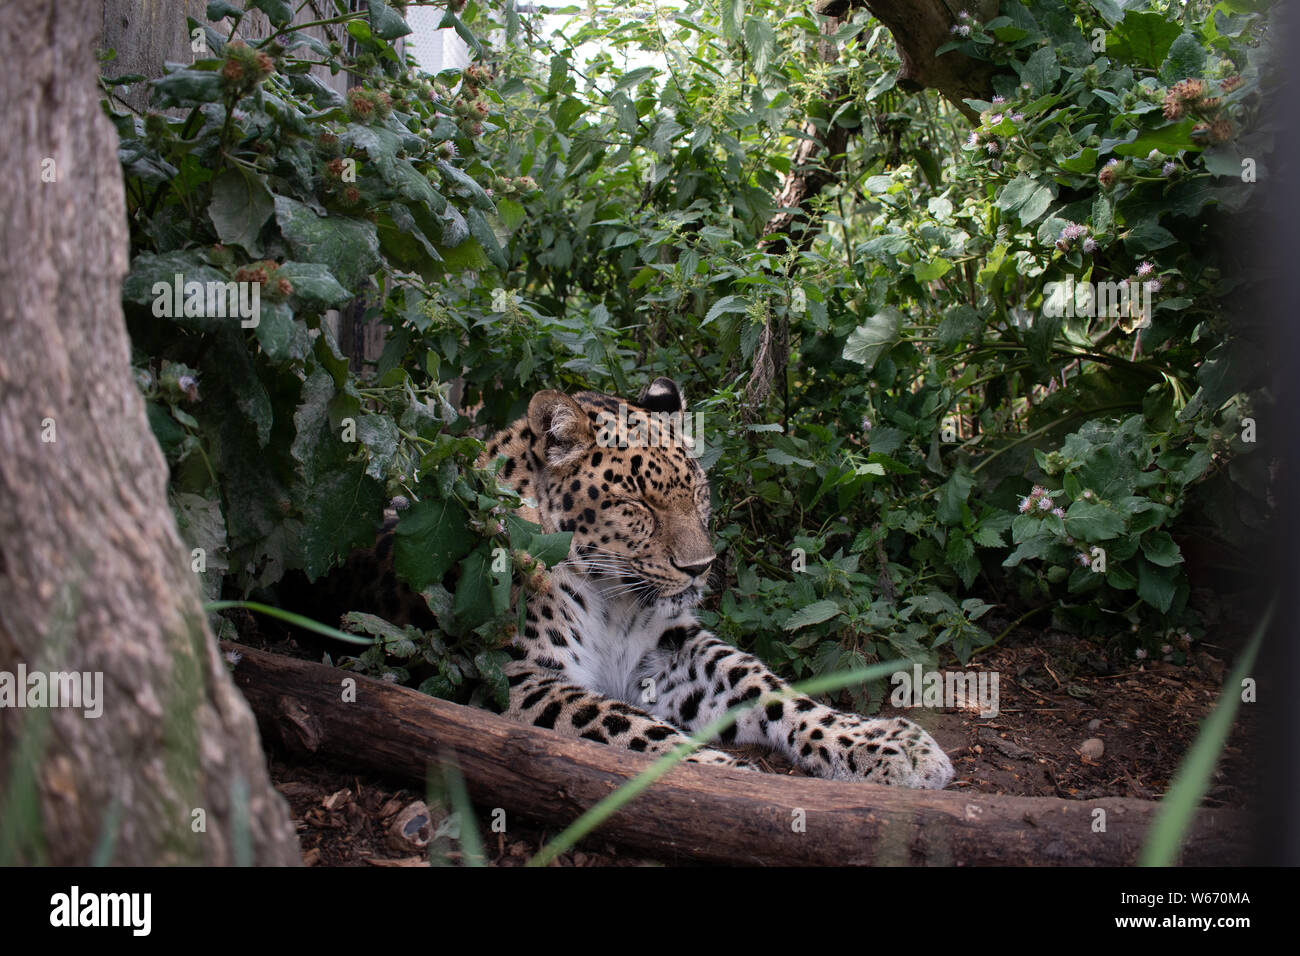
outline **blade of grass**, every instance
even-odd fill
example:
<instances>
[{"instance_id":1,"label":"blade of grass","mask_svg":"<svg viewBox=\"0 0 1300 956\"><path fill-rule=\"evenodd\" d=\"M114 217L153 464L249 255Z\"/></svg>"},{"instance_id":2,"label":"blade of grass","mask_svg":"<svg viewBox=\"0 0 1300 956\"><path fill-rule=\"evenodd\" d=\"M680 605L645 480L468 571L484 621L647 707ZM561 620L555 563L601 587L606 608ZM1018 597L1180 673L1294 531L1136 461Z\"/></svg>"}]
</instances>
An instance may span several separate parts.
<instances>
[{"instance_id":1,"label":"blade of grass","mask_svg":"<svg viewBox=\"0 0 1300 956\"><path fill-rule=\"evenodd\" d=\"M1215 709L1205 721L1197 738L1183 760L1153 822L1138 862L1140 866L1174 866L1186 833L1205 794L1231 728L1239 705L1242 681L1250 671L1272 617L1274 607L1271 602L1226 683Z\"/></svg>"},{"instance_id":2,"label":"blade of grass","mask_svg":"<svg viewBox=\"0 0 1300 956\"><path fill-rule=\"evenodd\" d=\"M743 712L757 706L764 706L775 699L784 699L796 696L811 696L880 678L906 667L908 662L892 661L857 670L828 675L791 686L779 694L769 694L731 709L696 732L689 740L658 759L645 770L590 808L528 861L527 866L545 866L570 848L692 753L710 741L720 732L733 724Z\"/></svg>"},{"instance_id":3,"label":"blade of grass","mask_svg":"<svg viewBox=\"0 0 1300 956\"><path fill-rule=\"evenodd\" d=\"M203 604L205 614L224 610L238 608L260 613L330 638L358 645L368 646L374 643L373 639L344 632L301 615L278 608L256 602L244 601L216 601Z\"/></svg>"},{"instance_id":4,"label":"blade of grass","mask_svg":"<svg viewBox=\"0 0 1300 956\"><path fill-rule=\"evenodd\" d=\"M447 795L453 810L458 814L460 821L460 839L463 864L470 867L480 867L485 865L485 855L482 840L478 830L477 823L464 779L454 758L448 754L443 760L443 772Z\"/></svg>"}]
</instances>

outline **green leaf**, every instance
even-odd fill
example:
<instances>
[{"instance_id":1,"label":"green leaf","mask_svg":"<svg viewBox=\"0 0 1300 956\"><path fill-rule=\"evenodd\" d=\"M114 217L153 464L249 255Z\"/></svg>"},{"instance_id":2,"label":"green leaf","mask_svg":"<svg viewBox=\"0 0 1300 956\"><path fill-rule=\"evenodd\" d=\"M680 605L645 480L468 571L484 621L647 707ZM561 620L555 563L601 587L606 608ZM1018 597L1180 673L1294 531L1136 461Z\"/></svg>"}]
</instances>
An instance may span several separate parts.
<instances>
[{"instance_id":1,"label":"green leaf","mask_svg":"<svg viewBox=\"0 0 1300 956\"><path fill-rule=\"evenodd\" d=\"M1139 256L1174 244L1177 240L1173 234L1150 219L1137 224L1124 235L1123 240L1126 249L1131 255Z\"/></svg>"},{"instance_id":2,"label":"green leaf","mask_svg":"<svg viewBox=\"0 0 1300 956\"><path fill-rule=\"evenodd\" d=\"M1073 155L1057 161L1061 167L1070 171L1082 174L1089 174L1095 170L1098 158L1098 151L1090 146Z\"/></svg>"},{"instance_id":3,"label":"green leaf","mask_svg":"<svg viewBox=\"0 0 1300 956\"><path fill-rule=\"evenodd\" d=\"M382 481L386 476L388 468L394 457L400 437L397 424L390 417L367 413L360 416L356 422L358 440L365 445L369 456L369 461L366 468L366 475Z\"/></svg>"},{"instance_id":4,"label":"green leaf","mask_svg":"<svg viewBox=\"0 0 1300 956\"><path fill-rule=\"evenodd\" d=\"M1164 567L1171 567L1184 561L1178 546L1167 532L1158 531L1141 538L1141 549L1146 558L1154 564Z\"/></svg>"},{"instance_id":5,"label":"green leaf","mask_svg":"<svg viewBox=\"0 0 1300 956\"><path fill-rule=\"evenodd\" d=\"M1054 47L1044 46L1035 51L1025 63L1020 72L1021 83L1029 83L1033 95L1037 96L1047 92L1058 80L1061 72Z\"/></svg>"},{"instance_id":6,"label":"green leaf","mask_svg":"<svg viewBox=\"0 0 1300 956\"><path fill-rule=\"evenodd\" d=\"M554 55L551 60L547 91L548 98L556 96L560 92L569 73L570 68L568 60L560 55Z\"/></svg>"},{"instance_id":7,"label":"green leaf","mask_svg":"<svg viewBox=\"0 0 1300 956\"><path fill-rule=\"evenodd\" d=\"M868 372L873 368L881 355L898 341L903 323L903 316L896 308L889 307L873 315L851 332L846 341L843 352L844 359L862 364Z\"/></svg>"},{"instance_id":8,"label":"green leaf","mask_svg":"<svg viewBox=\"0 0 1300 956\"><path fill-rule=\"evenodd\" d=\"M277 269L277 277L288 279L293 289L289 299L295 306L295 311L302 309L319 312L342 304L352 297L352 293L343 287L324 265L317 263L306 263L287 260Z\"/></svg>"},{"instance_id":9,"label":"green leaf","mask_svg":"<svg viewBox=\"0 0 1300 956\"><path fill-rule=\"evenodd\" d=\"M1201 42L1190 32L1182 32L1170 47L1167 55L1160 69L1161 80L1166 84L1172 84L1187 78L1200 77L1204 70L1206 55Z\"/></svg>"},{"instance_id":10,"label":"green leaf","mask_svg":"<svg viewBox=\"0 0 1300 956\"><path fill-rule=\"evenodd\" d=\"M453 605L453 613L458 624L465 629L475 628L491 619L497 613L493 593L495 583L490 572L490 558L485 544L466 557L461 563L461 572L457 582Z\"/></svg>"},{"instance_id":11,"label":"green leaf","mask_svg":"<svg viewBox=\"0 0 1300 956\"><path fill-rule=\"evenodd\" d=\"M232 168L221 173L212 183L212 198L208 207L208 214L221 241L226 244L239 246L255 258L262 255L257 236L275 209L272 194L261 178L241 168Z\"/></svg>"},{"instance_id":12,"label":"green leaf","mask_svg":"<svg viewBox=\"0 0 1300 956\"><path fill-rule=\"evenodd\" d=\"M1103 504L1084 501L1074 501L1066 512L1065 526L1068 533L1078 539L1091 542L1113 539L1124 531L1124 517Z\"/></svg>"},{"instance_id":13,"label":"green leaf","mask_svg":"<svg viewBox=\"0 0 1300 956\"><path fill-rule=\"evenodd\" d=\"M573 532L560 532L548 534L535 533L531 535L526 549L530 555L546 564L547 568L552 568L568 558Z\"/></svg>"},{"instance_id":14,"label":"green leaf","mask_svg":"<svg viewBox=\"0 0 1300 956\"><path fill-rule=\"evenodd\" d=\"M792 631L828 620L844 612L834 600L824 599L812 603L793 613L783 624L783 630Z\"/></svg>"},{"instance_id":15,"label":"green leaf","mask_svg":"<svg viewBox=\"0 0 1300 956\"><path fill-rule=\"evenodd\" d=\"M396 12L383 0L368 0L370 26L373 34L385 40L391 41L399 37L407 35L413 32L401 15Z\"/></svg>"},{"instance_id":16,"label":"green leaf","mask_svg":"<svg viewBox=\"0 0 1300 956\"><path fill-rule=\"evenodd\" d=\"M912 272L915 278L921 282L931 281L941 277L951 270L953 264L945 258L936 256L928 262L918 262L913 265Z\"/></svg>"},{"instance_id":17,"label":"green leaf","mask_svg":"<svg viewBox=\"0 0 1300 956\"><path fill-rule=\"evenodd\" d=\"M475 207L471 207L466 212L466 217L471 235L478 241L489 258L497 267L503 270L508 268L507 261L495 233L481 210Z\"/></svg>"},{"instance_id":18,"label":"green leaf","mask_svg":"<svg viewBox=\"0 0 1300 956\"><path fill-rule=\"evenodd\" d=\"M274 200L277 223L295 258L300 261L321 263L336 277L343 287L353 292L360 290L369 276L379 268L380 262L377 231L374 223L337 214L321 217L305 204L278 194Z\"/></svg>"},{"instance_id":19,"label":"green leaf","mask_svg":"<svg viewBox=\"0 0 1300 956\"><path fill-rule=\"evenodd\" d=\"M295 330L293 311L287 302L261 300L257 325L253 331L267 357L275 363L291 357Z\"/></svg>"},{"instance_id":20,"label":"green leaf","mask_svg":"<svg viewBox=\"0 0 1300 956\"><path fill-rule=\"evenodd\" d=\"M1176 22L1168 21L1163 13L1129 10L1123 20L1112 28L1107 37L1107 52L1113 56L1137 66L1154 69L1162 64L1176 38L1183 32Z\"/></svg>"},{"instance_id":21,"label":"green leaf","mask_svg":"<svg viewBox=\"0 0 1300 956\"><path fill-rule=\"evenodd\" d=\"M228 16L239 18L245 12L240 8L224 0L212 0L206 5L205 16L209 21L216 22Z\"/></svg>"},{"instance_id":22,"label":"green leaf","mask_svg":"<svg viewBox=\"0 0 1300 956\"><path fill-rule=\"evenodd\" d=\"M469 531L466 514L460 505L453 501L424 499L414 504L402 514L395 531L394 566L399 577L418 592L440 582L448 570L473 547L474 541Z\"/></svg>"},{"instance_id":23,"label":"green leaf","mask_svg":"<svg viewBox=\"0 0 1300 956\"><path fill-rule=\"evenodd\" d=\"M1168 612L1176 596L1180 577L1176 568L1159 566L1141 557L1138 561L1138 574L1137 595L1162 613Z\"/></svg>"},{"instance_id":24,"label":"green leaf","mask_svg":"<svg viewBox=\"0 0 1300 956\"><path fill-rule=\"evenodd\" d=\"M984 323L979 313L971 306L963 304L952 307L945 312L937 331L940 348L947 350L960 343L973 342L983 328Z\"/></svg>"},{"instance_id":25,"label":"green leaf","mask_svg":"<svg viewBox=\"0 0 1300 956\"><path fill-rule=\"evenodd\" d=\"M936 513L936 518L945 525L959 524L963 518L962 506L969 496L973 483L969 475L959 470L940 488Z\"/></svg>"},{"instance_id":26,"label":"green leaf","mask_svg":"<svg viewBox=\"0 0 1300 956\"><path fill-rule=\"evenodd\" d=\"M292 6L284 0L250 0L249 7L264 11L273 26L280 27L292 22L293 17Z\"/></svg>"},{"instance_id":27,"label":"green leaf","mask_svg":"<svg viewBox=\"0 0 1300 956\"><path fill-rule=\"evenodd\" d=\"M755 17L749 17L744 22L744 33L746 46L752 58L754 72L759 75L763 74L766 70L776 46L776 38L774 29L766 20Z\"/></svg>"},{"instance_id":28,"label":"green leaf","mask_svg":"<svg viewBox=\"0 0 1300 956\"><path fill-rule=\"evenodd\" d=\"M477 182L463 171L447 162L438 159L436 165L445 180L458 189L464 192L475 206L489 212L494 212L495 208L491 199Z\"/></svg>"},{"instance_id":29,"label":"green leaf","mask_svg":"<svg viewBox=\"0 0 1300 956\"><path fill-rule=\"evenodd\" d=\"M794 456L780 449L774 448L768 448L765 454L767 460L775 464L784 466L795 465L806 468L810 468L814 467L814 462L805 458Z\"/></svg>"},{"instance_id":30,"label":"green leaf","mask_svg":"<svg viewBox=\"0 0 1300 956\"><path fill-rule=\"evenodd\" d=\"M709 324L723 314L747 312L748 302L743 296L735 295L728 295L717 301L708 311L702 323L701 327Z\"/></svg>"},{"instance_id":31,"label":"green leaf","mask_svg":"<svg viewBox=\"0 0 1300 956\"><path fill-rule=\"evenodd\" d=\"M187 108L220 101L224 95L219 74L215 72L187 68L174 71L152 82L151 106L158 109Z\"/></svg>"},{"instance_id":32,"label":"green leaf","mask_svg":"<svg viewBox=\"0 0 1300 956\"><path fill-rule=\"evenodd\" d=\"M612 93L624 91L633 88L641 83L657 74L658 70L654 67L648 66L632 70L622 75L614 85Z\"/></svg>"},{"instance_id":33,"label":"green leaf","mask_svg":"<svg viewBox=\"0 0 1300 956\"><path fill-rule=\"evenodd\" d=\"M1022 173L1001 189L995 202L999 208L1017 213L1024 224L1029 225L1040 217L1050 205L1054 195L1051 188Z\"/></svg>"},{"instance_id":34,"label":"green leaf","mask_svg":"<svg viewBox=\"0 0 1300 956\"><path fill-rule=\"evenodd\" d=\"M500 199L496 204L502 223L508 232L514 232L523 222L525 218L525 209L521 204L509 199Z\"/></svg>"}]
</instances>

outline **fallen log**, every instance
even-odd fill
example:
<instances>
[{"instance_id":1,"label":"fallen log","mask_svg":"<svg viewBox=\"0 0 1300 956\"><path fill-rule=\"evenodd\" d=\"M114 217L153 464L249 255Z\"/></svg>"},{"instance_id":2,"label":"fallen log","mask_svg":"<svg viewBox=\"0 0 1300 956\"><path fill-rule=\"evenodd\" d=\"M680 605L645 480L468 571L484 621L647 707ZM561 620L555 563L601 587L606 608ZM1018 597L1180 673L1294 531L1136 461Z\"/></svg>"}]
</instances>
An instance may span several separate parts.
<instances>
[{"instance_id":1,"label":"fallen log","mask_svg":"<svg viewBox=\"0 0 1300 956\"><path fill-rule=\"evenodd\" d=\"M680 764L600 826L598 836L673 861L699 860L758 865L1133 865L1159 804L1123 798L1077 801L1048 798L923 791ZM428 766L443 753L453 753L476 804L564 826L652 763L651 758L511 721L489 712L431 698L416 691L319 664L224 643L222 649L240 654L233 674L264 730L294 752L324 756L424 784ZM1188 866L1241 864L1248 842L1243 812L1203 809L1192 827L1180 862ZM355 680L355 700L344 701L344 680Z\"/></svg>"}]
</instances>

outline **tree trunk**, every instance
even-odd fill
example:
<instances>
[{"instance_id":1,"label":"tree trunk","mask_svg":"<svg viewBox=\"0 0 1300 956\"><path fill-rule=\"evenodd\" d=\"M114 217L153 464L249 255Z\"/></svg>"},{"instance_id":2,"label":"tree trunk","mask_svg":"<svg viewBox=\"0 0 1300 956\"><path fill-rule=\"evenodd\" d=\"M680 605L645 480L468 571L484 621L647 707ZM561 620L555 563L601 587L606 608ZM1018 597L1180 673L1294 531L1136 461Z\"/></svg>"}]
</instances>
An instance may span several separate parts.
<instances>
[{"instance_id":1,"label":"tree trunk","mask_svg":"<svg viewBox=\"0 0 1300 956\"><path fill-rule=\"evenodd\" d=\"M991 63L972 59L954 50L937 57L934 51L954 38L950 30L957 22L953 11L965 9L984 23L996 16L999 0L973 0L969 3L951 4L940 0L817 0L813 7L817 13L832 17L845 17L854 10L865 7L891 31L901 60L898 81L899 88L909 92L931 87L941 93L972 121L978 114L963 102L967 98L988 99L991 95L991 81L996 69Z\"/></svg>"},{"instance_id":2,"label":"tree trunk","mask_svg":"<svg viewBox=\"0 0 1300 956\"><path fill-rule=\"evenodd\" d=\"M1159 803L1118 798L1085 801L925 791L685 765L675 768L600 826L599 836L673 860L681 858L751 865L1133 865ZM564 826L652 763L651 758L593 742L579 740L319 664L226 644L241 655L234 677L267 730L294 752L330 756L423 785L429 762L453 754L474 798L486 806L521 815ZM1235 811L1203 811L1194 822L1182 862L1191 866L1241 863L1246 850L1244 815ZM354 703L338 706L344 679L356 680Z\"/></svg>"},{"instance_id":3,"label":"tree trunk","mask_svg":"<svg viewBox=\"0 0 1300 956\"><path fill-rule=\"evenodd\" d=\"M0 18L0 114L6 118L0 161L9 178L0 238L0 546L0 793L0 863L112 864L296 864L301 861L286 805L270 785L251 713L234 687L202 614L198 590L166 500L167 467L151 434L132 377L119 288L127 266L125 201L113 130L99 107L95 57L102 4L89 0L10 0ZM40 706L38 673L89 674L79 706ZM23 669L33 677L10 698Z\"/></svg>"}]
</instances>

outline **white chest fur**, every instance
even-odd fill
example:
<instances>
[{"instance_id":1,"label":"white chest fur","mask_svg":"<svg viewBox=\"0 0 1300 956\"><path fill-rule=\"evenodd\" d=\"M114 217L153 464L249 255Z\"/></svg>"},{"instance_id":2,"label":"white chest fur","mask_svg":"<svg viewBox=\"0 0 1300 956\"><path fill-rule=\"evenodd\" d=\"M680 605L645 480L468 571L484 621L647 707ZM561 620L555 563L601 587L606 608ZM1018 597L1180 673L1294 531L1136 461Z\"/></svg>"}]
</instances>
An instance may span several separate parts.
<instances>
[{"instance_id":1,"label":"white chest fur","mask_svg":"<svg viewBox=\"0 0 1300 956\"><path fill-rule=\"evenodd\" d=\"M566 656L564 669L568 679L598 693L633 704L640 704L643 691L640 683L647 670L646 665L665 630L695 623L690 610L673 609L660 604L641 606L633 597L618 594L619 587L602 587L577 575L556 571L556 575L564 574L564 582L582 598L585 608L558 588L554 591L567 608L582 642Z\"/></svg>"}]
</instances>

